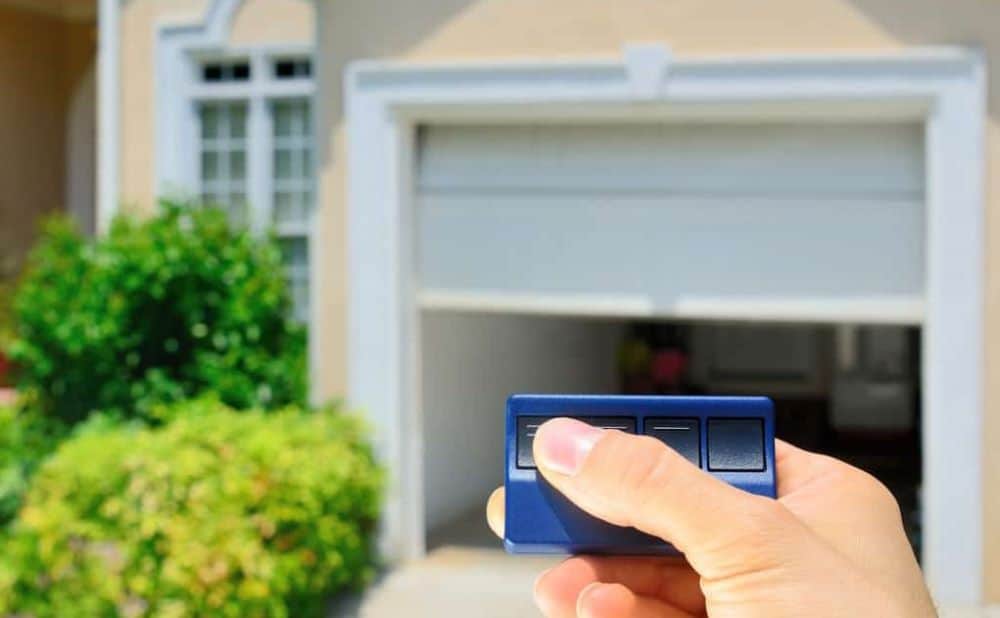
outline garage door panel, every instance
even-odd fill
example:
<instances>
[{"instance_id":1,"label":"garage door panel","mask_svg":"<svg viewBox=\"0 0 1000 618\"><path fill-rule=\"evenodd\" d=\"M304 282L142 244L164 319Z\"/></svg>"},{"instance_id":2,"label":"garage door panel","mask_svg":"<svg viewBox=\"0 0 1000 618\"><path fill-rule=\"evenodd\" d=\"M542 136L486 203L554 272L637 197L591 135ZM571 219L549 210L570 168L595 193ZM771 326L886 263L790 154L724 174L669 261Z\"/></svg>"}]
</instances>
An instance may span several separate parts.
<instances>
[{"instance_id":1,"label":"garage door panel","mask_svg":"<svg viewBox=\"0 0 1000 618\"><path fill-rule=\"evenodd\" d=\"M559 298L640 298L648 310L666 315L693 299L751 299L793 306L798 301L847 304L877 300L904 303L908 313L924 294L924 218L920 139L910 127L801 127L792 125L765 128L723 126L685 127L682 140L676 128L638 127L450 127L423 131L417 191L419 279L423 292L437 293L436 298L517 296L559 302Z\"/></svg>"},{"instance_id":2,"label":"garage door panel","mask_svg":"<svg viewBox=\"0 0 1000 618\"><path fill-rule=\"evenodd\" d=\"M476 194L485 191L505 193L610 191L711 195L798 195L920 197L923 175L921 127L909 124L885 125L647 125L614 124L599 126L438 126L424 132L418 179L423 192Z\"/></svg>"},{"instance_id":3,"label":"garage door panel","mask_svg":"<svg viewBox=\"0 0 1000 618\"><path fill-rule=\"evenodd\" d=\"M871 294L920 294L922 286L922 246L908 240L919 237L923 230L918 208L911 202L812 200L781 201L746 198L736 200L629 198L610 195L573 198L526 199L522 197L496 196L473 201L459 197L436 197L422 201L421 285L437 290L485 289L498 291L648 294L667 304L682 295L745 295L757 294L827 296ZM905 242L883 244L885 237L897 237Z\"/></svg>"}]
</instances>

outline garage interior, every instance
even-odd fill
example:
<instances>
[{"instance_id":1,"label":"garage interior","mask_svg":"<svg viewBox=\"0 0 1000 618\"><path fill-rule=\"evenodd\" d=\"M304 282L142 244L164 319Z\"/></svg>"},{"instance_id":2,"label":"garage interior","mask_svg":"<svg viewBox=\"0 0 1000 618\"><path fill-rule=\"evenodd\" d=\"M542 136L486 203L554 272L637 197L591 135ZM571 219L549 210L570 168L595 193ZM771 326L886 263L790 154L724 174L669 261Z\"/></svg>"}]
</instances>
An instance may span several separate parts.
<instances>
[{"instance_id":1,"label":"garage interior","mask_svg":"<svg viewBox=\"0 0 1000 618\"><path fill-rule=\"evenodd\" d=\"M483 522L483 506L488 493L503 482L503 402L511 392L659 394L716 394L767 395L775 401L778 437L810 450L830 454L872 473L891 489L900 503L909 539L920 556L920 517L919 496L921 477L919 328L901 326L784 324L620 320L429 311L422 318L424 344L423 375L425 510L428 550L448 545L499 547Z\"/></svg>"},{"instance_id":2,"label":"garage interior","mask_svg":"<svg viewBox=\"0 0 1000 618\"><path fill-rule=\"evenodd\" d=\"M735 120L650 122L637 111L628 121L448 124L421 127L417 133L414 183L424 495L426 547L460 544L499 547L484 526L482 506L490 490L502 482L503 401L513 392L763 394L775 400L779 436L804 448L829 453L866 469L885 482L900 500L910 538L920 556L921 388L920 332L924 316L926 246L923 126L910 122L802 120L748 123Z\"/></svg>"}]
</instances>

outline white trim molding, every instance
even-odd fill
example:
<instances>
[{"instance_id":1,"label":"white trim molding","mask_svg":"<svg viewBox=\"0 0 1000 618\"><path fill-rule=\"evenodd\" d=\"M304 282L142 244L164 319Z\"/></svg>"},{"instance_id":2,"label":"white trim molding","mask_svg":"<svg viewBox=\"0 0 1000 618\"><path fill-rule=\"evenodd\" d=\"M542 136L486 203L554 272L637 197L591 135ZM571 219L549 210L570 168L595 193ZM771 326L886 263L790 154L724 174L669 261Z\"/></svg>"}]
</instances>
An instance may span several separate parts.
<instances>
[{"instance_id":1,"label":"white trim molding","mask_svg":"<svg viewBox=\"0 0 1000 618\"><path fill-rule=\"evenodd\" d=\"M483 304L483 298L452 298L419 289L416 270L416 229L411 177L417 126L428 123L568 119L611 122L632 117L709 119L788 120L896 119L922 122L926 130L926 277L924 297L905 304L873 302L851 307L758 307L760 315L789 319L800 309L831 322L867 321L923 324L923 566L937 600L950 603L978 603L983 591L983 256L985 74L982 54L962 48L913 49L886 55L753 56L705 59L676 57L647 47L627 50L622 59L421 65L371 62L354 63L345 75L349 147L349 396L352 404L367 410L375 426L377 446L395 481L386 503L383 546L393 559L408 559L424 552L419 310L424 306ZM607 311L616 299L585 299L567 313ZM529 312L537 299L485 299ZM618 308L625 314L644 315L646 306L625 299ZM690 311L727 311L710 302Z\"/></svg>"},{"instance_id":2,"label":"white trim molding","mask_svg":"<svg viewBox=\"0 0 1000 618\"><path fill-rule=\"evenodd\" d=\"M99 32L98 41L97 162L97 201L95 226L98 233L106 233L119 208L120 142L120 108L121 104L120 71L120 0L100 0L98 22Z\"/></svg>"}]
</instances>

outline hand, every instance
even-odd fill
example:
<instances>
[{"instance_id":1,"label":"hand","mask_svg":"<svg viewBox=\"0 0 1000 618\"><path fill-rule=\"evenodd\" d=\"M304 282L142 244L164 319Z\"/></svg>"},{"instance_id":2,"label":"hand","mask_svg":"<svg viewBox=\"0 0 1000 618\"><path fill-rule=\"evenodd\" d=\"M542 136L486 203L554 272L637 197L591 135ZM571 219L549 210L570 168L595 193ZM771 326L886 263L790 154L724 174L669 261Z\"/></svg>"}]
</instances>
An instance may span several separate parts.
<instances>
[{"instance_id":1,"label":"hand","mask_svg":"<svg viewBox=\"0 0 1000 618\"><path fill-rule=\"evenodd\" d=\"M669 541L683 553L685 558L615 557L573 557L541 575L535 585L535 600L549 618L669 617L700 616L823 616L934 617L936 613L903 529L898 505L888 490L871 475L830 457L810 453L778 440L776 447L777 500L751 495L712 477L654 438L598 429L578 421L562 418L543 423L535 437L534 454L539 470L552 485L586 512L612 523L635 528ZM502 487L489 497L488 518L492 529L502 537L504 500Z\"/></svg>"}]
</instances>

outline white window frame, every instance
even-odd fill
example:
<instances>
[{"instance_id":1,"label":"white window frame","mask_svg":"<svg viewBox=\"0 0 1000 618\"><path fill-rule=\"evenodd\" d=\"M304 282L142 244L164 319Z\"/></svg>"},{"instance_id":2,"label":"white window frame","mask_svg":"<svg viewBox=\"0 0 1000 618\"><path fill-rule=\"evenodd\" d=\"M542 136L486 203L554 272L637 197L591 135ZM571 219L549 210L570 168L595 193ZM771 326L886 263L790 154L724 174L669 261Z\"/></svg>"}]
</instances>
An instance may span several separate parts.
<instances>
[{"instance_id":1,"label":"white window frame","mask_svg":"<svg viewBox=\"0 0 1000 618\"><path fill-rule=\"evenodd\" d=\"M173 96L179 101L178 117L183 120L177 123L173 135L174 151L162 154L173 164L161 166L164 172L158 184L161 193L189 192L201 188L199 159L192 154L200 151L200 121L197 110L202 103L229 101L241 101L247 104L246 151L247 155L247 199L251 209L249 220L253 229L262 232L272 227L271 208L274 192L273 162L274 150L273 116L270 107L273 101L284 99L303 99L311 102L315 91L313 78L277 79L273 73L273 60L290 56L311 57L312 49L306 46L238 48L227 47L223 49L207 46L190 46L185 48L182 61L188 65L188 82ZM205 63L249 60L251 76L247 81L204 82L201 78L201 68ZM308 222L306 228L294 230L286 228L281 231L294 235L308 235Z\"/></svg>"},{"instance_id":2,"label":"white window frame","mask_svg":"<svg viewBox=\"0 0 1000 618\"><path fill-rule=\"evenodd\" d=\"M349 166L349 397L351 404L367 411L375 427L377 448L395 480L385 506L383 548L395 559L409 559L425 552L419 310L428 307L452 306L466 309L528 311L548 303L536 298L423 299L417 278L413 172L416 127L428 123L568 120L611 123L626 117L773 120L876 119L918 121L926 130L926 287L918 302L830 305L823 302L750 304L741 308L740 316L767 320L812 317L821 322L920 323L923 327L924 571L939 602L979 603L983 593L983 274L985 63L979 51L961 48L912 49L886 55L808 55L672 60L669 50L655 46L632 46L619 59L422 65L360 61L349 68L345 80ZM606 315L620 309L642 313L631 299L558 299L569 314ZM698 315L726 315L726 306L701 306Z\"/></svg>"},{"instance_id":3,"label":"white window frame","mask_svg":"<svg viewBox=\"0 0 1000 618\"><path fill-rule=\"evenodd\" d=\"M233 46L228 44L228 34L243 0L213 0L202 21L160 24L157 33L156 62L156 143L155 154L156 188L158 196L193 196L200 193L200 121L198 107L202 102L238 100L247 102L246 160L248 219L251 229L258 233L274 229L280 237L305 238L308 248L308 271L313 272L314 238L313 211L301 228L274 225L271 210L274 199L273 159L274 155L273 117L269 107L273 101L281 99L304 99L309 101L315 127L315 46L296 43L249 46ZM201 69L205 63L245 60L250 64L250 79L245 81L204 82ZM305 57L313 61L311 76L279 79L274 74L274 61ZM310 292L309 323L314 322L316 295ZM316 164L315 130L312 147L314 169Z\"/></svg>"}]
</instances>

